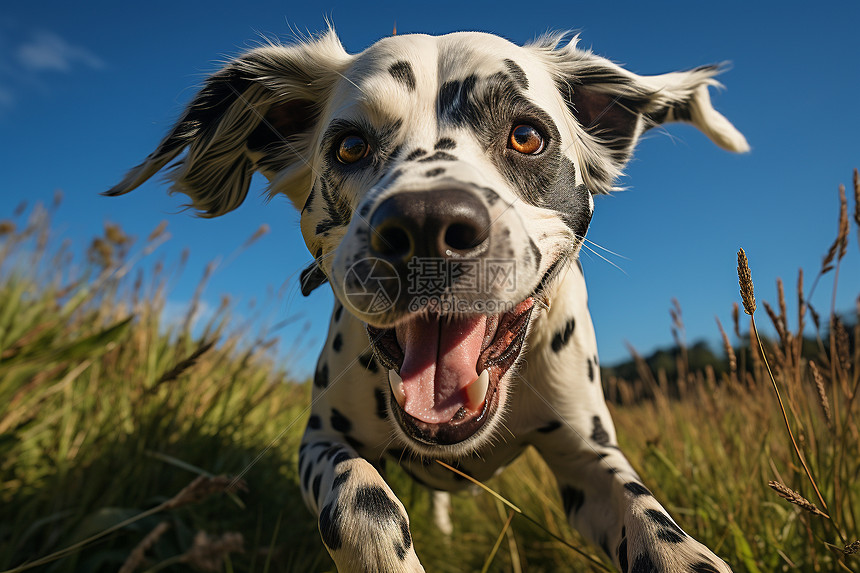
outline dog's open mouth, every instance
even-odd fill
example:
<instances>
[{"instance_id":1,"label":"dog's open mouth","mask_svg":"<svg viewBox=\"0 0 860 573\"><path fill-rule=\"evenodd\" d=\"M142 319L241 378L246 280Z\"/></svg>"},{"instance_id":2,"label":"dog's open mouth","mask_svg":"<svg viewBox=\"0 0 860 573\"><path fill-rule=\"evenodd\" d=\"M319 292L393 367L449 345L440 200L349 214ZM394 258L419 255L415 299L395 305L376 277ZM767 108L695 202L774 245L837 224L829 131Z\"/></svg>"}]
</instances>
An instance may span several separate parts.
<instances>
[{"instance_id":1,"label":"dog's open mouth","mask_svg":"<svg viewBox=\"0 0 860 573\"><path fill-rule=\"evenodd\" d=\"M500 380L511 367L521 352L535 297L529 297L510 311L493 315L435 315L414 317L392 328L380 329L368 325L367 329L380 361L388 368L392 399L391 410L404 432L417 441L433 445L447 445L463 441L480 429L498 406Z\"/></svg>"}]
</instances>

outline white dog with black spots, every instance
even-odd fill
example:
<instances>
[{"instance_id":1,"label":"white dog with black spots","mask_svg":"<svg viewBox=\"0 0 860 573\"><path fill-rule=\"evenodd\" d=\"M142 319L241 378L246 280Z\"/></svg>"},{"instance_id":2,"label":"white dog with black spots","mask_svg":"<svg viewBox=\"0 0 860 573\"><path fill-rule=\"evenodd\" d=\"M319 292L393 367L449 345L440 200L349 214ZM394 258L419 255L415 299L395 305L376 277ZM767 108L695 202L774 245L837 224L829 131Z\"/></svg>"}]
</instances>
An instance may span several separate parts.
<instances>
[{"instance_id":1,"label":"white dog with black spots","mask_svg":"<svg viewBox=\"0 0 860 573\"><path fill-rule=\"evenodd\" d=\"M303 294L328 281L337 299L314 378L312 410L300 450L301 487L307 504L318 517L322 540L340 571L423 571L412 541L407 513L381 475L386 460L400 465L416 480L435 491L437 522L450 532L446 492L464 488L469 482L433 462L440 459L478 480L486 480L532 445L555 473L568 520L625 572L729 572L729 566L682 530L647 489L620 450L603 394L584 278L578 259L594 208L593 195L610 192L642 132L673 120L691 123L722 148L740 153L749 149L743 136L711 105L709 91L719 70L712 66L654 76L636 75L556 34L521 47L491 34L407 35L384 38L359 54L347 54L332 30L293 45L266 45L242 55L211 76L158 148L107 194L126 194L173 161L172 189L184 193L204 216L216 217L241 205L255 170L269 178L271 194L284 193L301 212L301 232L314 261L301 275Z\"/></svg>"}]
</instances>

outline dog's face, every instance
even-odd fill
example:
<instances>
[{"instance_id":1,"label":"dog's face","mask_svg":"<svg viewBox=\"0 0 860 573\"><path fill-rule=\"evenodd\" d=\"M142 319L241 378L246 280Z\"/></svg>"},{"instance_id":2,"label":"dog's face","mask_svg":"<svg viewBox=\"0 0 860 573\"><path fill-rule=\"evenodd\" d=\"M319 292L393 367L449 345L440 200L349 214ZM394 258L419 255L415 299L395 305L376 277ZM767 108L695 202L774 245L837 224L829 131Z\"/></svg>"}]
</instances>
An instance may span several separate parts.
<instances>
[{"instance_id":1,"label":"dog's face","mask_svg":"<svg viewBox=\"0 0 860 573\"><path fill-rule=\"evenodd\" d=\"M176 189L191 196L193 205L212 217L239 206L247 192L249 175L257 169L271 179L271 193L286 193L301 210L301 231L315 262L302 276L303 293L327 281L344 307L365 324L377 357L389 370L391 412L400 435L418 451L475 449L494 431L507 400L509 381L529 330L558 271L576 258L593 213L593 194L608 192L643 130L667 120L689 120L726 149L744 150L744 138L710 106L707 88L717 70L709 68L651 77L637 76L571 44L560 48L553 38L523 48L489 34L460 33L439 37L415 35L386 38L354 57L345 53L332 32L314 41L290 47L263 47L238 59L210 79L178 124L146 162L131 172L111 193L129 192L188 147L173 176Z\"/></svg>"}]
</instances>

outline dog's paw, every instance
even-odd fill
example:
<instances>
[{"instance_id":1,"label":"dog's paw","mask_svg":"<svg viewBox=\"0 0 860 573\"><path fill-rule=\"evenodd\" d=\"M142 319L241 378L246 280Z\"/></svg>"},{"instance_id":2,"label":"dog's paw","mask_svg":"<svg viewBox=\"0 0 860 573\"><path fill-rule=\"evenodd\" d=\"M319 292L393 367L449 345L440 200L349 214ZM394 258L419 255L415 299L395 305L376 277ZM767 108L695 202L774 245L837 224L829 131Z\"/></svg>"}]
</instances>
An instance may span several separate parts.
<instances>
[{"instance_id":1,"label":"dog's paw","mask_svg":"<svg viewBox=\"0 0 860 573\"><path fill-rule=\"evenodd\" d=\"M658 504L654 507L632 507L625 518L625 524L622 530L622 536L616 551L620 570L624 573L732 573L731 568L706 547L685 533Z\"/></svg>"},{"instance_id":2,"label":"dog's paw","mask_svg":"<svg viewBox=\"0 0 860 573\"><path fill-rule=\"evenodd\" d=\"M364 479L362 464L353 464L337 475L331 491L324 501L319 516L319 528L322 539L337 566L339 572L359 572L422 573L424 570L414 550L407 515L402 505L387 486Z\"/></svg>"}]
</instances>

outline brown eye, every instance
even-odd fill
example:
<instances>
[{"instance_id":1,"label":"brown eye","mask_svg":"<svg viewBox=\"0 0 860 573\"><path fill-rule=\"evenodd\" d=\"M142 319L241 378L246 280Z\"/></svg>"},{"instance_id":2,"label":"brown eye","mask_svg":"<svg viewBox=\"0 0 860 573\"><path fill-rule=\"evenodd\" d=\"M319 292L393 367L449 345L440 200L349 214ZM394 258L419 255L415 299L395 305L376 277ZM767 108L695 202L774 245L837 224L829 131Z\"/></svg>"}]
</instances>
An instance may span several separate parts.
<instances>
[{"instance_id":1,"label":"brown eye","mask_svg":"<svg viewBox=\"0 0 860 573\"><path fill-rule=\"evenodd\" d=\"M346 164L352 164L364 158L369 153L369 146L363 138L357 135L348 135L342 139L337 151L337 157L340 162Z\"/></svg>"},{"instance_id":2,"label":"brown eye","mask_svg":"<svg viewBox=\"0 0 860 573\"><path fill-rule=\"evenodd\" d=\"M510 135L509 142L509 147L523 154L533 155L542 151L544 147L544 139L535 127L525 124L519 124L513 128Z\"/></svg>"}]
</instances>

